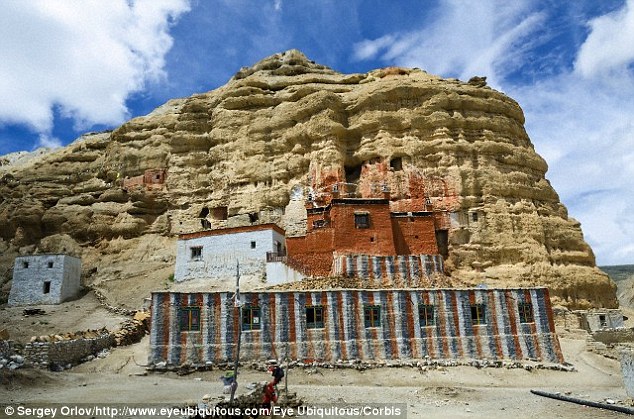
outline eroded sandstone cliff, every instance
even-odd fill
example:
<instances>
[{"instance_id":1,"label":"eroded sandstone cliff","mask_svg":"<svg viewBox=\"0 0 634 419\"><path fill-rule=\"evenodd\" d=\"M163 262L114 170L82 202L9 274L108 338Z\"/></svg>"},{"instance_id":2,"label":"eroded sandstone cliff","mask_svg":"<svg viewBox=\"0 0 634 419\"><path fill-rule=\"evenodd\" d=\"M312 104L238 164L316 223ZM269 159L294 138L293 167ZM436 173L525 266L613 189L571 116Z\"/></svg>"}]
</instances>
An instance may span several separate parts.
<instances>
[{"instance_id":1,"label":"eroded sandstone cliff","mask_svg":"<svg viewBox=\"0 0 634 419\"><path fill-rule=\"evenodd\" d=\"M467 82L440 78L416 69L387 68L363 74L342 74L312 62L296 50L270 56L252 67L241 69L227 84L215 90L166 103L148 115L130 120L112 132L86 135L66 147L27 158L4 159L0 168L0 274L5 282L10 279L13 259L18 253L63 251L83 255L85 283L99 283L115 280L129 285L143 277L152 277L148 287L162 286L174 264L175 234L209 228L276 221L291 234L301 234L305 213L301 197L334 181L344 181L362 170L368 179L386 179L395 195L408 199L413 179L420 179L433 205L449 213L447 272L453 285L525 286L547 285L555 302L571 307L616 306L615 285L596 267L592 251L584 240L579 223L570 217L546 178L547 163L537 155L524 129L524 116L516 101L488 87L479 77ZM151 290L139 286L135 293L144 294Z\"/></svg>"}]
</instances>

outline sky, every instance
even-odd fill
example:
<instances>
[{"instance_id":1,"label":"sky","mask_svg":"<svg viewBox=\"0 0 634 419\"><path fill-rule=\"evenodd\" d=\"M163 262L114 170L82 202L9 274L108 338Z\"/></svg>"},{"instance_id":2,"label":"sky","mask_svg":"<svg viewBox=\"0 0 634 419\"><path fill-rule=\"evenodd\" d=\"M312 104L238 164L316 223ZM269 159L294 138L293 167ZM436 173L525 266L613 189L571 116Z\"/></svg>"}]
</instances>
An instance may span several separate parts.
<instances>
[{"instance_id":1,"label":"sky","mask_svg":"<svg viewBox=\"0 0 634 419\"><path fill-rule=\"evenodd\" d=\"M112 129L134 116L144 115L169 99L211 90L225 84L238 70L272 54L296 47L311 59L344 73L367 71L386 66L418 67L434 74L466 80L475 75L486 76L490 86L514 98L525 111L527 131L537 151L549 163L548 177L571 216L581 222L585 238L594 250L599 265L634 264L634 46L634 0L428 0L166 0L3 0L0 12L0 155L18 151L67 145L83 133Z\"/></svg>"}]
</instances>

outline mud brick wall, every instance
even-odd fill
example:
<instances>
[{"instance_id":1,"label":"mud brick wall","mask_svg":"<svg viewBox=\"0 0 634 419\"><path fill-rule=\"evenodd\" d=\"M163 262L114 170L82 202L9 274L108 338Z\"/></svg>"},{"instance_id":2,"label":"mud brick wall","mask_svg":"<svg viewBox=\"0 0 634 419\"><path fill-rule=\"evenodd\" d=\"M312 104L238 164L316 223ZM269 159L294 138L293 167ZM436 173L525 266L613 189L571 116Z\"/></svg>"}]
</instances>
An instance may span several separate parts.
<instances>
[{"instance_id":1,"label":"mud brick wall","mask_svg":"<svg viewBox=\"0 0 634 419\"><path fill-rule=\"evenodd\" d=\"M420 287L432 285L433 275L443 275L443 261L441 255L391 256L349 255L335 255L332 275L337 276L361 278L368 287L375 287L380 284L389 287Z\"/></svg>"},{"instance_id":2,"label":"mud brick wall","mask_svg":"<svg viewBox=\"0 0 634 419\"><path fill-rule=\"evenodd\" d=\"M64 366L68 364L76 364L83 358L97 353L114 345L114 336L109 333L90 339L81 338L81 339L66 340L51 342L32 342L25 345L23 354L28 363L36 367L47 368L53 365L57 365Z\"/></svg>"},{"instance_id":3,"label":"mud brick wall","mask_svg":"<svg viewBox=\"0 0 634 419\"><path fill-rule=\"evenodd\" d=\"M548 291L543 288L527 289L436 289L285 291L241 294L241 302L247 306L258 307L260 311L259 330L242 331L241 360L262 360L287 356L294 360L335 363L339 360L419 359L427 357L434 359L538 359L549 362L564 362L554 326ZM234 307L232 292L184 293L155 292L152 298L152 325L150 341L150 363L205 365L230 361L235 357L240 317ZM184 307L198 307L200 311L200 331L181 331L180 322ZM306 307L322 306L324 315L322 328L307 328ZM377 327L366 327L365 306L379 307L380 321ZM420 325L419 308L424 305L433 306L435 318L431 326ZM473 324L470 307L475 304L483 304L486 320L485 324ZM526 324L520 321L518 303L528 303L532 309L534 321Z\"/></svg>"}]
</instances>

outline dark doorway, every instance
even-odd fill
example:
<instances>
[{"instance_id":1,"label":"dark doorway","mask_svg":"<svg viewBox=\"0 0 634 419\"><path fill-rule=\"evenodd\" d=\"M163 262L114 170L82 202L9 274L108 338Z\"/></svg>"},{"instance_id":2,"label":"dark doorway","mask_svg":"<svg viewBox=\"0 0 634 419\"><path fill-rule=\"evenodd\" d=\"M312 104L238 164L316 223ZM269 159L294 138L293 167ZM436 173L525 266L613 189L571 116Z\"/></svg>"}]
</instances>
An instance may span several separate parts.
<instances>
[{"instance_id":1,"label":"dark doorway","mask_svg":"<svg viewBox=\"0 0 634 419\"><path fill-rule=\"evenodd\" d=\"M353 166L346 166L344 167L345 171L346 182L349 183L355 183L359 181L361 173L362 165L357 165Z\"/></svg>"},{"instance_id":2,"label":"dark doorway","mask_svg":"<svg viewBox=\"0 0 634 419\"><path fill-rule=\"evenodd\" d=\"M44 284L43 289L43 293L45 294L49 294L50 292L51 285L51 281L45 281Z\"/></svg>"},{"instance_id":3,"label":"dark doorway","mask_svg":"<svg viewBox=\"0 0 634 419\"><path fill-rule=\"evenodd\" d=\"M443 257L443 259L447 259L448 257L448 230L436 230L436 239L439 252Z\"/></svg>"}]
</instances>

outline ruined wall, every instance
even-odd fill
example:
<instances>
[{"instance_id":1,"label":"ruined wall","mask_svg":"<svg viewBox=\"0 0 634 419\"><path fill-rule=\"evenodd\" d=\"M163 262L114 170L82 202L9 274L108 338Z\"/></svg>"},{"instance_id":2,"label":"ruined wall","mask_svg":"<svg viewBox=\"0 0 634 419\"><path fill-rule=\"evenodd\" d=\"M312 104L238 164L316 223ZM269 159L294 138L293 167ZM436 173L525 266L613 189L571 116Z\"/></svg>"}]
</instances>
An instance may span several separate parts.
<instances>
[{"instance_id":1,"label":"ruined wall","mask_svg":"<svg viewBox=\"0 0 634 419\"><path fill-rule=\"evenodd\" d=\"M540 359L551 362L564 362L555 332L547 289L530 289L485 290L479 289L358 290L243 293L240 298L246 307L259 307L259 330L242 331L241 360L280 359L287 355L293 360L335 362L339 360L413 359L428 357L435 359ZM186 363L197 365L230 361L234 357L239 325L231 293L182 293L154 292L152 299L152 327L150 341L150 363L164 362L174 365ZM200 311L200 331L180 331L179 324L183 307L198 307ZM306 307L323 307L323 327L307 328ZM419 310L423 305L432 306L435 313L434 325L422 326ZM534 318L532 323L521 323L518 312L518 303L530 304ZM380 318L375 326L365 327L365 306L378 308ZM481 304L487 320L484 324L474 324L470 313L472 304Z\"/></svg>"},{"instance_id":2,"label":"ruined wall","mask_svg":"<svg viewBox=\"0 0 634 419\"><path fill-rule=\"evenodd\" d=\"M13 280L9 298L9 305L52 304L58 304L76 296L80 292L81 268L81 260L67 255L34 255L15 258Z\"/></svg>"}]
</instances>

